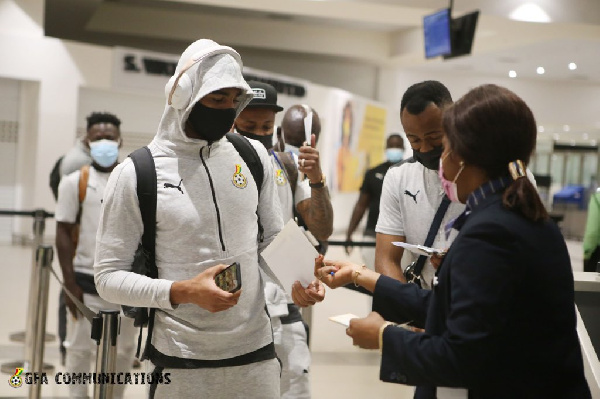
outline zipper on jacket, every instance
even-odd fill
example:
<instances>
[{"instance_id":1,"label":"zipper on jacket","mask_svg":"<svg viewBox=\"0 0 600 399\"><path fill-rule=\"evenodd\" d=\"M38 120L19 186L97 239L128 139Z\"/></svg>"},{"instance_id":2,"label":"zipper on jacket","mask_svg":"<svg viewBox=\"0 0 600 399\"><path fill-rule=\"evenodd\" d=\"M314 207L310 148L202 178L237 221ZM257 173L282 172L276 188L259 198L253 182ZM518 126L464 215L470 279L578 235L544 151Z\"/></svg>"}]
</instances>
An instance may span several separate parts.
<instances>
[{"instance_id":1,"label":"zipper on jacket","mask_svg":"<svg viewBox=\"0 0 600 399\"><path fill-rule=\"evenodd\" d=\"M208 177L211 189L213 201L216 210L216 214L219 234L219 238L222 250L225 251L225 247L223 239L221 223L220 213L216 198L216 195L214 187L212 178L209 171L202 154L203 146L199 152L200 158L205 169ZM210 145L208 148L210 154Z\"/></svg>"}]
</instances>

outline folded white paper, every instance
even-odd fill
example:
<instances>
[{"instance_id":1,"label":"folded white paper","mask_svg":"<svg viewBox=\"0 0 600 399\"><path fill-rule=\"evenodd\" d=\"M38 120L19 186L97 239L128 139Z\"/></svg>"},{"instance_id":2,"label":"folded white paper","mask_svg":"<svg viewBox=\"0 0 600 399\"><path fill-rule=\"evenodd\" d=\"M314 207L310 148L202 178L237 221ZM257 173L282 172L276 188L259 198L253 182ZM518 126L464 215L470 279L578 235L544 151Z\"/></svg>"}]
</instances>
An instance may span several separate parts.
<instances>
[{"instance_id":1,"label":"folded white paper","mask_svg":"<svg viewBox=\"0 0 600 399\"><path fill-rule=\"evenodd\" d=\"M444 255L446 251L438 249L427 247L420 245L409 244L404 242L392 242L393 245L402 247L415 254L422 255L429 257L435 254L440 255Z\"/></svg>"},{"instance_id":2,"label":"folded white paper","mask_svg":"<svg viewBox=\"0 0 600 399\"><path fill-rule=\"evenodd\" d=\"M299 281L305 287L309 285L314 279L314 270L315 258L319 255L301 229L291 218L281 231L271 243L261 254L267 264L281 283L286 291L291 294L292 290L292 286L295 281Z\"/></svg>"},{"instance_id":3,"label":"folded white paper","mask_svg":"<svg viewBox=\"0 0 600 399\"><path fill-rule=\"evenodd\" d=\"M333 321L346 327L349 327L349 323L351 319L357 318L360 317L353 314L350 313L329 317L329 320Z\"/></svg>"}]
</instances>

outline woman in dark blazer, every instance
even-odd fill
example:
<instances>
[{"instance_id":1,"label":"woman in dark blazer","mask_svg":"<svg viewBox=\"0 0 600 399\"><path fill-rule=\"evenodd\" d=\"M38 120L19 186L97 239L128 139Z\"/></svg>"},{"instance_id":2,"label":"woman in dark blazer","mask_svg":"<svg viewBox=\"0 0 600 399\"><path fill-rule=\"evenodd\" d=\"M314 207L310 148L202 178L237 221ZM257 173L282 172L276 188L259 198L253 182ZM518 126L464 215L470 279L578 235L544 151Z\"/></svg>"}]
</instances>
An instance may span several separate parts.
<instances>
[{"instance_id":1,"label":"woman in dark blazer","mask_svg":"<svg viewBox=\"0 0 600 399\"><path fill-rule=\"evenodd\" d=\"M436 387L461 387L469 389L469 398L591 398L584 374L582 357L576 330L573 275L565 242L556 225L551 221L533 185L525 176L525 168L535 147L537 128L532 112L522 99L507 89L493 85L483 85L472 90L444 112L445 143L440 165L440 177L447 197L467 204L465 212L450 227L460 231L438 269L430 291L419 289L415 284L405 284L355 264L318 259L314 274L333 289L352 282L374 292L374 306L381 314L373 312L366 318L352 320L346 332L359 347L382 350L380 377L383 381L417 386L414 398L436 398ZM409 331L393 324L408 321L424 328L424 332Z\"/></svg>"}]
</instances>

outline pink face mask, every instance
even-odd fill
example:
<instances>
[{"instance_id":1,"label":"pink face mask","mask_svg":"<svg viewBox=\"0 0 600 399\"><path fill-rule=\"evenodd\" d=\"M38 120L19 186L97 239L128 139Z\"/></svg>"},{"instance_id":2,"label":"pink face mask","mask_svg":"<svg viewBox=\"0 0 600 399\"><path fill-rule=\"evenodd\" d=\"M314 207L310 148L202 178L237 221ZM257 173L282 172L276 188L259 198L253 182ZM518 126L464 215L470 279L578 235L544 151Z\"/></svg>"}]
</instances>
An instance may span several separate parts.
<instances>
[{"instance_id":1,"label":"pink face mask","mask_svg":"<svg viewBox=\"0 0 600 399\"><path fill-rule=\"evenodd\" d=\"M460 202L458 197L456 181L464 168L464 163L461 162L460 168L452 182L448 181L444 176L443 169L443 161L450 153L450 152L444 157L440 158L438 172L439 177L444 191L447 197L453 202Z\"/></svg>"}]
</instances>

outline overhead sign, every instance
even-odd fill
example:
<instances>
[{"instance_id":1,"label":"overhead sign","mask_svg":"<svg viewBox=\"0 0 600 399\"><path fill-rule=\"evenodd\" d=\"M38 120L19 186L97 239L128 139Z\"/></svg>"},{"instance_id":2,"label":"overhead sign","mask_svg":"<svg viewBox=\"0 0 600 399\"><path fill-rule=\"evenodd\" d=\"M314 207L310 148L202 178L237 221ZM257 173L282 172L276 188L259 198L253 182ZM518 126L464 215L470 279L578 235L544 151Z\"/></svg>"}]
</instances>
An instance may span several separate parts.
<instances>
[{"instance_id":1,"label":"overhead sign","mask_svg":"<svg viewBox=\"0 0 600 399\"><path fill-rule=\"evenodd\" d=\"M129 88L162 92L169 78L173 76L180 56L171 54L151 52L135 49L116 47L114 51L112 85L117 89ZM244 67L243 74L245 79L260 81L272 85L278 93L293 97L301 98L306 96L306 83L301 80L272 73Z\"/></svg>"}]
</instances>

